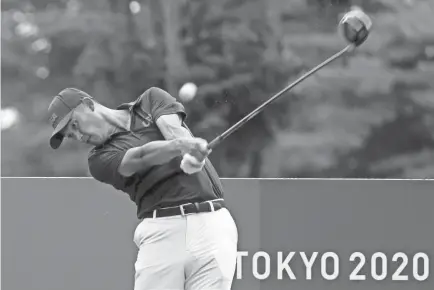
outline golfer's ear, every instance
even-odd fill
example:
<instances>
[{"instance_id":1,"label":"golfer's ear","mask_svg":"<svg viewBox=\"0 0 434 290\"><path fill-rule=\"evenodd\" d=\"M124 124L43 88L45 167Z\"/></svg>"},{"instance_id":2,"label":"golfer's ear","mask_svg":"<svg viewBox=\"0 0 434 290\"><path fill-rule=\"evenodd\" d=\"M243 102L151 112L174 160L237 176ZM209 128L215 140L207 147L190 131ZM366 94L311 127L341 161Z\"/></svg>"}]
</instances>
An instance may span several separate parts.
<instances>
[{"instance_id":1,"label":"golfer's ear","mask_svg":"<svg viewBox=\"0 0 434 290\"><path fill-rule=\"evenodd\" d=\"M82 101L84 105L88 107L93 111L94 111L95 105L92 99L88 98L84 98Z\"/></svg>"}]
</instances>

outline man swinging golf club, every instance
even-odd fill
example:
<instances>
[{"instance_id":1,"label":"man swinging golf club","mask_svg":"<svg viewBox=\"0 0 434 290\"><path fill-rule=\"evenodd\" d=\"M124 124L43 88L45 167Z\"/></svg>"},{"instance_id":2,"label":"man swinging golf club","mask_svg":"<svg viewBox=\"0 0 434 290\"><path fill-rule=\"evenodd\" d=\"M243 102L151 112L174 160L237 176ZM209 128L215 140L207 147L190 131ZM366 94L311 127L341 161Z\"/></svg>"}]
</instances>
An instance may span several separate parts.
<instances>
[{"instance_id":1,"label":"man swinging golf club","mask_svg":"<svg viewBox=\"0 0 434 290\"><path fill-rule=\"evenodd\" d=\"M361 11L352 11L345 16L340 24L341 31L350 45L291 84L208 144L205 140L193 137L184 123L186 115L183 105L161 88L149 88L134 102L123 104L114 109L103 106L86 93L74 88L64 89L54 97L49 107L49 119L54 130L50 140L51 147L57 149L65 138L77 140L94 146L88 157L90 173L96 179L128 194L137 207L137 217L142 220L135 230L134 241L139 249L135 266L135 290L155 289L164 290L218 290L231 288L236 263L238 236L237 227L223 200L223 190L217 174L207 157L214 147L261 111L272 101L318 70L365 41L371 26L369 18Z\"/></svg>"},{"instance_id":2,"label":"man swinging golf club","mask_svg":"<svg viewBox=\"0 0 434 290\"><path fill-rule=\"evenodd\" d=\"M236 225L223 200L223 189L217 174L207 157L210 151L205 140L193 137L183 123L186 115L183 105L162 89L153 87L147 90L134 102L120 105L116 110L105 107L83 91L72 88L63 89L52 101L48 109L51 123L54 129L49 143L54 150L60 146L64 138L76 140L96 146L89 153L88 162L91 175L98 181L112 185L116 189L126 192L137 207L137 217L142 220L135 230L134 241L139 249L135 266L135 290L156 289L230 289L235 269L238 235ZM180 165L184 155L191 157L184 159L182 169Z\"/></svg>"}]
</instances>

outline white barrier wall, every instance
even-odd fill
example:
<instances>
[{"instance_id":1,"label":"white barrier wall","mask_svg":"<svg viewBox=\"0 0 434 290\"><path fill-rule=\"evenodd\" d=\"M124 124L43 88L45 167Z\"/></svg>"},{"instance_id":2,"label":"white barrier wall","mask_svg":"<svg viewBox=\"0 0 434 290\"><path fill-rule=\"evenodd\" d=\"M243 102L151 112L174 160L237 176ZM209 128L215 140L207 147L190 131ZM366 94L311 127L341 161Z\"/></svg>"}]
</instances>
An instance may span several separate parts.
<instances>
[{"instance_id":1,"label":"white barrier wall","mask_svg":"<svg viewBox=\"0 0 434 290\"><path fill-rule=\"evenodd\" d=\"M360 289L421 290L434 288L431 270L434 250L434 181L328 180L267 180L223 179L227 203L237 223L240 237L238 266L233 286L233 290L250 289L339 290ZM2 290L108 290L133 289L133 266L136 250L131 236L136 225L135 208L126 195L91 179L24 179L2 178Z\"/></svg>"}]
</instances>

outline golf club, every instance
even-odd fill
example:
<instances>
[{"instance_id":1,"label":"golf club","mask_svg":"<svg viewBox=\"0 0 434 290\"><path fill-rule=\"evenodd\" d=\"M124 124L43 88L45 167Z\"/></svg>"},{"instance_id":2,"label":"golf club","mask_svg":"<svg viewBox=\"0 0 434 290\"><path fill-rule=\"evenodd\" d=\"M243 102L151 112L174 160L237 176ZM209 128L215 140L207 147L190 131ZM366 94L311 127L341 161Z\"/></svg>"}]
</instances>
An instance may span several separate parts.
<instances>
[{"instance_id":1,"label":"golf club","mask_svg":"<svg viewBox=\"0 0 434 290\"><path fill-rule=\"evenodd\" d=\"M338 28L340 33L349 44L343 49L312 69L290 84L243 118L231 127L207 144L209 149L213 149L225 139L266 108L266 106L279 98L285 93L293 88L298 84L319 70L345 54L352 51L366 40L372 27L372 23L369 17L360 9L354 9L344 15L339 24Z\"/></svg>"}]
</instances>

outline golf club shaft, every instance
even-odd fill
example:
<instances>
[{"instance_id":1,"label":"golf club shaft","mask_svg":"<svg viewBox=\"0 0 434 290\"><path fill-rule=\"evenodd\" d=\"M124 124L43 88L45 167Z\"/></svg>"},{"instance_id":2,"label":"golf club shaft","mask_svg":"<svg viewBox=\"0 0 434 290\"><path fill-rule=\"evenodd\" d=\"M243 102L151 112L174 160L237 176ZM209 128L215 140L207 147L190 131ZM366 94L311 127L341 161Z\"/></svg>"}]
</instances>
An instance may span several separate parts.
<instances>
[{"instance_id":1,"label":"golf club shaft","mask_svg":"<svg viewBox=\"0 0 434 290\"><path fill-rule=\"evenodd\" d=\"M211 149L215 148L219 143L225 139L231 134L237 130L263 110L266 106L277 99L285 93L310 76L322 68L340 57L347 52L352 50L355 46L351 44L346 47L320 64L312 69L308 72L286 87L272 97L239 121L220 135L214 139L208 144L208 148Z\"/></svg>"}]
</instances>

